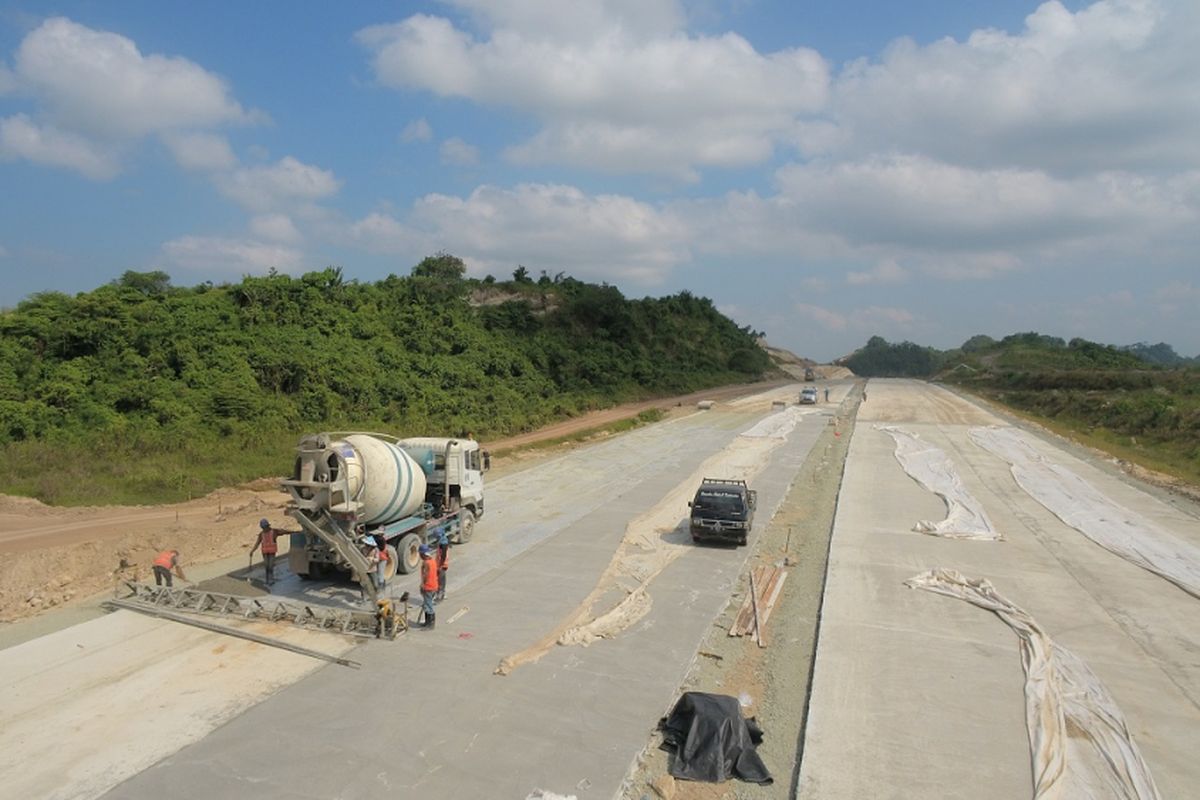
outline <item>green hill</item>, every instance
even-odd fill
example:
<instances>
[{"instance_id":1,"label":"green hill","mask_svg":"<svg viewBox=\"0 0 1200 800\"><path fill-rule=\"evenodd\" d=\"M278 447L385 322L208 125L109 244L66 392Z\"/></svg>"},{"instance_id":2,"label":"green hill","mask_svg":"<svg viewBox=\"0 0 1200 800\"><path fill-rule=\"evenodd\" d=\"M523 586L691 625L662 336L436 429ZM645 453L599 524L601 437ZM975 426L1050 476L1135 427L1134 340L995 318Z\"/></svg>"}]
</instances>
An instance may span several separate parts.
<instances>
[{"instance_id":1,"label":"green hill","mask_svg":"<svg viewBox=\"0 0 1200 800\"><path fill-rule=\"evenodd\" d=\"M1168 345L1120 348L1076 338L1069 341L1036 333L1019 333L997 340L987 336L974 336L957 349L941 351L908 343L893 344L877 337L843 362L858 375L926 377L958 386L1027 414L1119 456L1200 484L1200 369L1177 357L1173 368L1161 364L1175 353Z\"/></svg>"},{"instance_id":2,"label":"green hill","mask_svg":"<svg viewBox=\"0 0 1200 800\"><path fill-rule=\"evenodd\" d=\"M336 267L294 278L276 273L231 284L173 288L165 274L129 272L110 284L73 297L58 293L39 293L0 315L0 486L52 502L149 502L199 495L219 485L287 471L296 436L311 429L376 429L408 434L472 433L483 439L530 429L549 421L622 401L756 379L771 366L753 331L735 326L707 300L686 292L663 298L626 299L615 287L585 283L564 276L534 280L520 267L511 281L465 279L462 261L444 253L423 260L409 275L368 283L347 281Z\"/></svg>"}]
</instances>

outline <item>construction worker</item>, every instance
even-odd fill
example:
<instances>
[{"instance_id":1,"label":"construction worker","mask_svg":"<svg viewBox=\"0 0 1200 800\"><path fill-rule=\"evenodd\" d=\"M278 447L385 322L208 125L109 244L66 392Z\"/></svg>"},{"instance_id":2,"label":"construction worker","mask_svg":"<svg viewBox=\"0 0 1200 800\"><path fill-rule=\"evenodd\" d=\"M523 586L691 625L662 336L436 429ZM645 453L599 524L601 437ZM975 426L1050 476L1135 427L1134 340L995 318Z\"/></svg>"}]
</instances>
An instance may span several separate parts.
<instances>
[{"instance_id":1,"label":"construction worker","mask_svg":"<svg viewBox=\"0 0 1200 800\"><path fill-rule=\"evenodd\" d=\"M425 544L419 546L419 553L422 560L421 565L421 581L422 609L424 613L424 619L419 626L430 630L434 629L436 619L434 607L434 599L439 587L438 577L438 567L434 557L434 550Z\"/></svg>"},{"instance_id":2,"label":"construction worker","mask_svg":"<svg viewBox=\"0 0 1200 800\"><path fill-rule=\"evenodd\" d=\"M172 568L181 580L187 580L179 563L179 550L171 549L159 553L153 563L153 570L155 577L156 585L161 586L165 580L167 588L173 587Z\"/></svg>"},{"instance_id":3,"label":"construction worker","mask_svg":"<svg viewBox=\"0 0 1200 800\"><path fill-rule=\"evenodd\" d=\"M829 402L830 390L827 386L824 390L824 398L826 403L828 403Z\"/></svg>"},{"instance_id":4,"label":"construction worker","mask_svg":"<svg viewBox=\"0 0 1200 800\"><path fill-rule=\"evenodd\" d=\"M268 520L264 518L259 521L260 530L257 538L250 552L251 563L255 552L261 547L265 572L265 583L269 586L274 583L274 568L278 550L277 538L282 532L272 528Z\"/></svg>"},{"instance_id":5,"label":"construction worker","mask_svg":"<svg viewBox=\"0 0 1200 800\"><path fill-rule=\"evenodd\" d=\"M436 557L436 561L438 569L438 587L434 602L439 602L445 598L446 578L448 567L448 556L450 544L447 536L443 528L439 537Z\"/></svg>"},{"instance_id":6,"label":"construction worker","mask_svg":"<svg viewBox=\"0 0 1200 800\"><path fill-rule=\"evenodd\" d=\"M375 534L374 539L376 554L375 560L374 579L378 592L382 593L386 587L387 575L387 569L390 558L387 548L387 543L385 538L379 534Z\"/></svg>"}]
</instances>

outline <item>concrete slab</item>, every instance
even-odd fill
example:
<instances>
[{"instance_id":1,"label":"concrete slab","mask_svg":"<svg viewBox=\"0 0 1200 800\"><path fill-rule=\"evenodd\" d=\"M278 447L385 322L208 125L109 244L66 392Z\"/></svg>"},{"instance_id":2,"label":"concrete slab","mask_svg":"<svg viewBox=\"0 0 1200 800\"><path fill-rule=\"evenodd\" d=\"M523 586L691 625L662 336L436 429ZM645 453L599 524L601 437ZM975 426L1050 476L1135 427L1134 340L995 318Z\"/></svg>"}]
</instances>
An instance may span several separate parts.
<instances>
[{"instance_id":1,"label":"concrete slab","mask_svg":"<svg viewBox=\"0 0 1200 800\"><path fill-rule=\"evenodd\" d=\"M872 380L868 387L873 416L910 429L945 450L956 463L960 476L1007 539L999 543L939 539L910 532L907 527L941 503L917 486L894 461L892 439L860 418L852 443L835 525L798 794L801 798L936 797L1005 798L1027 796L1032 790L1029 747L1024 721L1023 679L1015 636L999 619L969 604L905 588L902 581L926 569L944 567L991 580L1001 593L1030 612L1054 639L1085 661L1100 677L1120 707L1164 797L1188 795L1200 781L1200 767L1190 755L1200 743L1200 625L1196 600L1162 579L1117 558L1062 523L1016 486L1006 466L966 438L969 426L990 415L935 388L912 382ZM1046 454L1086 477L1107 494L1194 542L1200 534L1195 518L1046 443Z\"/></svg>"},{"instance_id":2,"label":"concrete slab","mask_svg":"<svg viewBox=\"0 0 1200 800\"><path fill-rule=\"evenodd\" d=\"M415 631L403 642L363 646L353 652L363 670L323 669L252 708L211 735L111 790L113 798L240 796L304 798L372 797L384 792L433 798L525 797L536 787L582 798L612 797L658 718L666 711L700 640L724 605L748 549L691 548L651 583L652 608L644 618L616 638L585 647L560 648L504 678L491 674L501 658L540 639L580 603L606 568L630 520L650 508L705 459L765 412L697 414L626 445L617 440L496 482L505 503L496 502L472 543L456 550L459 580L440 609L436 632ZM756 482L763 522L770 516L828 418L814 414L801 422ZM448 618L462 607L470 609L452 626ZM580 475L582 483L564 484L565 475Z\"/></svg>"}]
</instances>

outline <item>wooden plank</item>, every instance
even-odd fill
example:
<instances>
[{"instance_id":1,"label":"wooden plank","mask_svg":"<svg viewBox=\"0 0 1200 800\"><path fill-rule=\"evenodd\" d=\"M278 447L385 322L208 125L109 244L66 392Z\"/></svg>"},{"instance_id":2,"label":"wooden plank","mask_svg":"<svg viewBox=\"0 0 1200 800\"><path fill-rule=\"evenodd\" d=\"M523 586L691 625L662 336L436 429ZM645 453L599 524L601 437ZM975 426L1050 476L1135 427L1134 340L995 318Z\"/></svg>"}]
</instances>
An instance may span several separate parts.
<instances>
[{"instance_id":1,"label":"wooden plank","mask_svg":"<svg viewBox=\"0 0 1200 800\"><path fill-rule=\"evenodd\" d=\"M752 571L750 578L750 583L751 597L753 605L755 634L757 643L760 648L765 647L761 624L760 623L758 603L756 593L756 587Z\"/></svg>"},{"instance_id":2,"label":"wooden plank","mask_svg":"<svg viewBox=\"0 0 1200 800\"><path fill-rule=\"evenodd\" d=\"M768 593L764 592L768 598L761 618L761 622L765 627L770 617L771 613L782 590L783 584L787 576L786 570L779 570L773 581Z\"/></svg>"}]
</instances>

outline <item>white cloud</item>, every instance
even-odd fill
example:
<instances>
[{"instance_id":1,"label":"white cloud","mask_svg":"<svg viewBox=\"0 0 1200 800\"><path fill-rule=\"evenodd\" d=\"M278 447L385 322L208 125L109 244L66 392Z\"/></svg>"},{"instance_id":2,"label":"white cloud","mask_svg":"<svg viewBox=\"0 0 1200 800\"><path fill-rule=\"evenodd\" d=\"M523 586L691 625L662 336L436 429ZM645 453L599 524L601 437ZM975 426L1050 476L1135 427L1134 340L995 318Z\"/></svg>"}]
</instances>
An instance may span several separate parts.
<instances>
[{"instance_id":1,"label":"white cloud","mask_svg":"<svg viewBox=\"0 0 1200 800\"><path fill-rule=\"evenodd\" d=\"M479 152L478 148L457 137L452 137L442 142L439 149L440 158L443 164L458 166L472 166L479 163Z\"/></svg>"},{"instance_id":2,"label":"white cloud","mask_svg":"<svg viewBox=\"0 0 1200 800\"><path fill-rule=\"evenodd\" d=\"M333 172L302 163L290 155L271 165L242 168L216 178L217 185L224 194L250 210L263 213L310 203L335 194L339 190L340 184Z\"/></svg>"},{"instance_id":3,"label":"white cloud","mask_svg":"<svg viewBox=\"0 0 1200 800\"><path fill-rule=\"evenodd\" d=\"M94 179L110 178L120 170L120 157L133 145L148 136L160 136L181 165L189 169L227 169L235 163L227 142L208 129L231 124L244 124L264 118L260 112L246 111L234 100L224 80L185 58L142 53L133 41L116 33L94 30L61 17L48 19L25 36L15 53L13 70L0 69L0 94L14 93L30 99L32 112L9 117L7 156L68 168Z\"/></svg>"},{"instance_id":4,"label":"white cloud","mask_svg":"<svg viewBox=\"0 0 1200 800\"><path fill-rule=\"evenodd\" d=\"M251 121L252 116L230 97L225 81L185 58L142 54L132 40L118 34L91 29L60 17L49 19L25 37L15 56L15 72L21 85L36 93L54 122L80 132L115 138L136 137L152 133Z\"/></svg>"},{"instance_id":5,"label":"white cloud","mask_svg":"<svg viewBox=\"0 0 1200 800\"><path fill-rule=\"evenodd\" d=\"M256 216L250 220L250 230L257 238L285 244L297 244L303 240L303 236L288 215L275 213Z\"/></svg>"},{"instance_id":6,"label":"white cloud","mask_svg":"<svg viewBox=\"0 0 1200 800\"><path fill-rule=\"evenodd\" d=\"M658 3L641 10L636 3L527 2L514 6L465 3L491 31L488 39L478 40L440 16L413 15L400 23L370 27L359 32L358 40L371 51L377 79L383 84L512 108L539 117L546 126L530 140L510 149L509 157L522 164L564 163L614 171L639 171L693 178L698 167L755 164L769 157L776 143L794 137L795 115L817 110L825 103L829 69L816 52L802 47L761 54L738 34L690 36L683 31L678 3Z\"/></svg>"},{"instance_id":7,"label":"white cloud","mask_svg":"<svg viewBox=\"0 0 1200 800\"><path fill-rule=\"evenodd\" d=\"M850 331L858 333L867 333L899 331L909 328L917 321L917 317L910 311L898 308L874 306L853 309L847 312L841 312L805 303L797 303L794 307L797 314L804 318L810 319L821 328L832 331Z\"/></svg>"},{"instance_id":8,"label":"white cloud","mask_svg":"<svg viewBox=\"0 0 1200 800\"><path fill-rule=\"evenodd\" d=\"M180 166L190 170L210 171L231 169L238 163L226 138L220 134L199 132L164 134L163 140Z\"/></svg>"},{"instance_id":9,"label":"white cloud","mask_svg":"<svg viewBox=\"0 0 1200 800\"><path fill-rule=\"evenodd\" d=\"M685 21L684 9L678 0L549 0L508 0L499 4L493 0L450 0L451 4L472 13L479 23L489 28L516 30L534 39L547 39L555 41L587 41L596 31L616 27L636 38L643 39L670 34L680 29Z\"/></svg>"},{"instance_id":10,"label":"white cloud","mask_svg":"<svg viewBox=\"0 0 1200 800\"><path fill-rule=\"evenodd\" d=\"M846 276L847 283L853 285L886 284L905 282L909 277L909 272L894 260L889 258L881 261L872 269L864 272L848 272Z\"/></svg>"},{"instance_id":11,"label":"white cloud","mask_svg":"<svg viewBox=\"0 0 1200 800\"><path fill-rule=\"evenodd\" d=\"M1044 3L1026 18L1025 28L1015 35L992 29L977 30L962 42L946 38L923 47L905 39L893 43L878 62L854 61L835 80L831 105L834 130L817 125L799 134L806 151L835 153L851 157L886 151L920 153L940 161L985 168L1006 167L1031 168L1059 175L1121 169L1169 169L1200 164L1200 63L1194 46L1200 29L1200 6L1188 0L1102 0L1072 13L1056 0Z\"/></svg>"},{"instance_id":12,"label":"white cloud","mask_svg":"<svg viewBox=\"0 0 1200 800\"><path fill-rule=\"evenodd\" d=\"M401 132L400 137L401 141L407 143L432 140L433 134L432 128L426 119L422 117L407 124Z\"/></svg>"},{"instance_id":13,"label":"white cloud","mask_svg":"<svg viewBox=\"0 0 1200 800\"><path fill-rule=\"evenodd\" d=\"M239 239L188 235L166 242L162 247L162 253L167 262L181 269L195 272L237 275L249 273L263 273L273 268L283 272L292 271L301 265L302 253L287 246L246 239Z\"/></svg>"},{"instance_id":14,"label":"white cloud","mask_svg":"<svg viewBox=\"0 0 1200 800\"><path fill-rule=\"evenodd\" d=\"M609 195L590 196L569 185L523 184L508 190L484 184L465 198L438 194L427 195L416 202L405 220L376 212L350 227L351 241L370 250L410 256L443 248L465 259L478 274L487 271L508 272L519 262L532 269L565 270L578 277L596 280L625 279L647 285L659 283L673 267L689 260L686 226L670 214L628 197Z\"/></svg>"},{"instance_id":15,"label":"white cloud","mask_svg":"<svg viewBox=\"0 0 1200 800\"><path fill-rule=\"evenodd\" d=\"M0 159L24 159L34 163L71 169L93 179L106 179L114 177L120 169L114 153L98 146L77 134L47 125L39 125L23 113L0 119Z\"/></svg>"}]
</instances>

